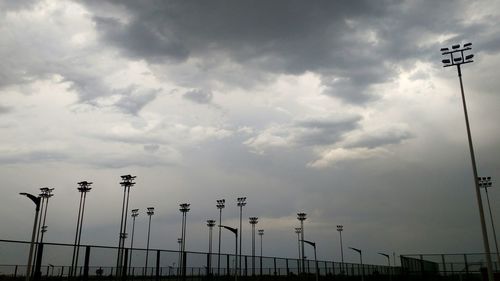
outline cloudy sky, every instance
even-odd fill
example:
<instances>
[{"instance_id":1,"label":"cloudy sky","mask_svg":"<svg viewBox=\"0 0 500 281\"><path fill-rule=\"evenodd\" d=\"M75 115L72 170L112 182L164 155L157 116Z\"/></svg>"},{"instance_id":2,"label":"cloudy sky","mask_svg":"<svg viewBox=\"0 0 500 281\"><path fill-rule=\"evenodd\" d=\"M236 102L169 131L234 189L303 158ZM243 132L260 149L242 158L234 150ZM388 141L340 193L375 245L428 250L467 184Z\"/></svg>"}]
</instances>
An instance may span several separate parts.
<instances>
[{"instance_id":1,"label":"cloudy sky","mask_svg":"<svg viewBox=\"0 0 500 281\"><path fill-rule=\"evenodd\" d=\"M31 203L17 194L47 186L56 188L48 212L46 241L72 243L78 207L77 181L86 180L95 182L87 200L82 243L117 245L122 191L119 175L134 174L137 182L130 195L130 207L142 209L136 225L137 246L145 246L147 221L144 208L154 206L151 247L176 250L180 229L179 202L192 203L188 215L187 250L207 250L207 219L217 218L216 199L226 198L223 223L236 226L238 221L237 197L246 196L248 204L244 209L243 249L250 253L248 216L259 216L258 228L265 229L265 255L296 257L296 212L306 212L305 237L318 243L319 258L340 260L337 224L344 225L344 245L364 249L367 262L385 263L377 252L416 253L482 252L482 242L456 69L441 67L440 47L472 41L475 61L462 69L480 175L500 178L499 85L497 66L500 62L500 3L496 1L221 1L0 1L0 173L3 193L0 199L0 238L29 240L33 211ZM500 191L493 188L490 193L497 225L500 221ZM346 250L346 261L357 261L357 255ZM226 242L222 251L233 252L232 243ZM232 239L225 232L222 239Z\"/></svg>"}]
</instances>

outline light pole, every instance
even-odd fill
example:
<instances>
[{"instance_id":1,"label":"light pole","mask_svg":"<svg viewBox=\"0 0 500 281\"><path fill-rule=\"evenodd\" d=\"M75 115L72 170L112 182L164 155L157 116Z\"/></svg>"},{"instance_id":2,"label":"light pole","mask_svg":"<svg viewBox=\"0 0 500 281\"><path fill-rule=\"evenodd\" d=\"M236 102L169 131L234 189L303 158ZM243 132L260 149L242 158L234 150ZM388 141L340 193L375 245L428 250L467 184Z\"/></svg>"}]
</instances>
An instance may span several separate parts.
<instances>
[{"instance_id":1,"label":"light pole","mask_svg":"<svg viewBox=\"0 0 500 281\"><path fill-rule=\"evenodd\" d=\"M38 216L40 209L41 198L28 193L20 193L20 195L23 195L27 197L31 200L32 200L35 205L35 214L34 223L31 240L29 253L28 257L28 261L26 277L26 281L29 281L30 277L32 264L33 250L35 242L35 239L37 227Z\"/></svg>"},{"instance_id":2,"label":"light pole","mask_svg":"<svg viewBox=\"0 0 500 281\"><path fill-rule=\"evenodd\" d=\"M49 198L53 196L52 192L54 188L43 187L45 188L40 188L41 192L39 196L42 198L42 207L44 213L43 218L43 222L39 225L41 229L40 233L41 231L40 243L43 243L44 235L45 232L47 231L46 220L48 205ZM45 205L43 202L44 201L45 201ZM43 208L44 205L44 209Z\"/></svg>"},{"instance_id":3,"label":"light pole","mask_svg":"<svg viewBox=\"0 0 500 281\"><path fill-rule=\"evenodd\" d=\"M301 225L301 243L301 251L302 267L302 271L305 272L305 261L304 242L304 220L306 220L306 213L302 213L297 213L297 219L300 221Z\"/></svg>"},{"instance_id":4,"label":"light pole","mask_svg":"<svg viewBox=\"0 0 500 281\"><path fill-rule=\"evenodd\" d=\"M190 204L186 203L182 203L181 205L180 203L180 210L182 214L182 229L181 234L182 238L181 247L181 264L183 280L185 280L186 274L186 255L185 251L186 237L186 218L187 212L191 209L189 208Z\"/></svg>"},{"instance_id":5,"label":"light pole","mask_svg":"<svg viewBox=\"0 0 500 281\"><path fill-rule=\"evenodd\" d=\"M41 196L40 214L36 239L37 244L35 254L35 260L36 260L39 254L39 249L38 245L42 243L43 243L44 235L47 230L46 221L46 220L48 205L49 198L53 196L52 192L55 188L42 187L44 188L40 188L41 193L39 195L40 198ZM37 274L35 271L35 275Z\"/></svg>"},{"instance_id":6,"label":"light pole","mask_svg":"<svg viewBox=\"0 0 500 281\"><path fill-rule=\"evenodd\" d=\"M131 267L132 255L134 239L135 225L136 218L138 215L139 209L132 209L131 211L131 215L133 220L132 227L132 231L130 248L129 261L129 266L128 268L130 274Z\"/></svg>"},{"instance_id":7,"label":"light pole","mask_svg":"<svg viewBox=\"0 0 500 281\"><path fill-rule=\"evenodd\" d=\"M264 231L263 229L259 229L258 232L259 237L260 235L260 274L262 277L262 246L263 242L262 244L263 239Z\"/></svg>"},{"instance_id":8,"label":"light pole","mask_svg":"<svg viewBox=\"0 0 500 281\"><path fill-rule=\"evenodd\" d=\"M220 275L220 261L221 243L221 228L219 225L218 246L218 257L217 270L217 274ZM225 205L225 199L219 199L221 200L217 200L217 204L216 206L218 210L219 208L219 222L221 225L222 221L222 209L224 209Z\"/></svg>"},{"instance_id":9,"label":"light pole","mask_svg":"<svg viewBox=\"0 0 500 281\"><path fill-rule=\"evenodd\" d=\"M125 240L127 236L126 229L127 225L128 209L129 200L130 188L136 184L134 181L137 176L127 175L122 175L120 184L124 189L123 200L121 214L121 221L120 226L119 241L117 263L117 268L116 275L119 276L122 274L121 270L124 265L124 261L123 260L124 256Z\"/></svg>"},{"instance_id":10,"label":"light pole","mask_svg":"<svg viewBox=\"0 0 500 281\"><path fill-rule=\"evenodd\" d=\"M344 263L343 246L342 237L343 225L337 225L337 230L339 233L340 237L340 241L341 257L341 272L343 275L344 271Z\"/></svg>"},{"instance_id":11,"label":"light pole","mask_svg":"<svg viewBox=\"0 0 500 281\"><path fill-rule=\"evenodd\" d=\"M364 269L362 257L362 251L359 249L351 247L348 248L359 253L360 257L360 265L362 270L361 275L361 281L365 280L364 279Z\"/></svg>"},{"instance_id":12,"label":"light pole","mask_svg":"<svg viewBox=\"0 0 500 281\"><path fill-rule=\"evenodd\" d=\"M306 240L302 240L302 242L304 242L312 246L313 246L314 251L315 263L315 269L316 281L320 280L319 279L319 271L317 259L316 250L316 244L317 243Z\"/></svg>"},{"instance_id":13,"label":"light pole","mask_svg":"<svg viewBox=\"0 0 500 281\"><path fill-rule=\"evenodd\" d=\"M295 228L295 233L297 234L298 250L298 259L300 262L301 258L301 249L300 244L301 246L300 242L301 238L300 240L301 228L299 227L297 228ZM299 262L298 272L300 275L301 269L301 267Z\"/></svg>"},{"instance_id":14,"label":"light pole","mask_svg":"<svg viewBox=\"0 0 500 281\"><path fill-rule=\"evenodd\" d=\"M242 246L242 210L244 205L245 207L246 203L246 197L241 197L237 198L237 205L240 209L240 232L239 237L240 241L239 242L239 258L238 256L239 263L239 267L241 270L241 264Z\"/></svg>"},{"instance_id":15,"label":"light pole","mask_svg":"<svg viewBox=\"0 0 500 281\"><path fill-rule=\"evenodd\" d=\"M207 220L207 225L209 228L209 247L208 262L207 275L209 276L211 275L211 271L212 253L212 236L213 228L215 225L216 220Z\"/></svg>"},{"instance_id":16,"label":"light pole","mask_svg":"<svg viewBox=\"0 0 500 281\"><path fill-rule=\"evenodd\" d=\"M75 276L77 272L77 268L79 255L79 252L81 236L83 221L84 212L86 199L86 195L91 189L92 182L83 181L78 183L79 187L76 189L81 193L78 215L77 224L73 254L71 271L70 275Z\"/></svg>"},{"instance_id":17,"label":"light pole","mask_svg":"<svg viewBox=\"0 0 500 281\"><path fill-rule=\"evenodd\" d=\"M145 269L145 277L147 274L148 259L149 249L150 236L151 218L153 214L154 216L154 207L148 207L147 210L147 214L149 217L148 229L147 244L146 256Z\"/></svg>"},{"instance_id":18,"label":"light pole","mask_svg":"<svg viewBox=\"0 0 500 281\"><path fill-rule=\"evenodd\" d=\"M235 234L235 260L238 256L238 229L223 225L219 225L219 227L221 227L225 228L229 230ZM238 264L236 260L235 261L235 281L237 281L238 273ZM229 268L228 269L229 271Z\"/></svg>"},{"instance_id":19,"label":"light pole","mask_svg":"<svg viewBox=\"0 0 500 281\"><path fill-rule=\"evenodd\" d=\"M451 50L448 48L441 48L442 55L449 56L449 58L441 60L445 67L456 66L458 74L460 85L463 106L466 126L469 148L473 172L473 177L475 185L476 197L479 210L480 220L482 232L484 249L486 256L488 275L488 280L493 281L493 270L490 250L486 226L482 201L479 184L475 157L470 128L466 103L462 80L461 65L473 62L473 54L466 55L464 56L464 52L470 51L472 44L470 43L465 43L461 49L460 44L452 45Z\"/></svg>"},{"instance_id":20,"label":"light pole","mask_svg":"<svg viewBox=\"0 0 500 281\"><path fill-rule=\"evenodd\" d=\"M379 252L378 254L383 256L387 258L388 260L388 266L390 279L392 279L391 267L390 256L387 254Z\"/></svg>"},{"instance_id":21,"label":"light pole","mask_svg":"<svg viewBox=\"0 0 500 281\"><path fill-rule=\"evenodd\" d=\"M497 261L497 263L500 263L500 257L498 245L497 238L495 230L493 217L490 204L488 192L488 187L492 187L492 182L491 177L481 177L483 178L478 178L479 184L480 187L484 188L486 195L488 206L492 228L493 235L496 249Z\"/></svg>"},{"instance_id":22,"label":"light pole","mask_svg":"<svg viewBox=\"0 0 500 281\"><path fill-rule=\"evenodd\" d=\"M249 222L252 226L252 274L254 277L255 273L255 226L258 222L258 217L250 217L249 220Z\"/></svg>"},{"instance_id":23,"label":"light pole","mask_svg":"<svg viewBox=\"0 0 500 281\"><path fill-rule=\"evenodd\" d=\"M181 272L180 273L182 258L182 238L178 238L177 241L179 245L179 251L178 264L177 275L180 276Z\"/></svg>"}]
</instances>

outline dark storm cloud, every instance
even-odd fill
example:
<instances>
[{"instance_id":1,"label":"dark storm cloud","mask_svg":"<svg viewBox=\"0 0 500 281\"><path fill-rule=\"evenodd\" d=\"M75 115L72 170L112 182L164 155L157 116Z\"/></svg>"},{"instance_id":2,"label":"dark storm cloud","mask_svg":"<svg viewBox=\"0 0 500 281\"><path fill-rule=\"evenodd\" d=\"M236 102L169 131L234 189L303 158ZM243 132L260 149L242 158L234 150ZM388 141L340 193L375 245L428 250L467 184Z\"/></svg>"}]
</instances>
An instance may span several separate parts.
<instances>
[{"instance_id":1,"label":"dark storm cloud","mask_svg":"<svg viewBox=\"0 0 500 281\"><path fill-rule=\"evenodd\" d=\"M183 98L187 99L196 103L202 104L206 104L211 103L211 102L213 98L213 93L209 90L197 89L186 92L183 96Z\"/></svg>"},{"instance_id":2,"label":"dark storm cloud","mask_svg":"<svg viewBox=\"0 0 500 281\"><path fill-rule=\"evenodd\" d=\"M59 161L65 161L70 159L69 155L59 151L35 150L34 151L26 152L11 154L5 154L0 157L0 163L6 164L31 163L39 163Z\"/></svg>"},{"instance_id":3,"label":"dark storm cloud","mask_svg":"<svg viewBox=\"0 0 500 281\"><path fill-rule=\"evenodd\" d=\"M390 80L397 72L394 64L406 61L410 66L415 59L429 59L429 50L437 56L438 46L434 43L426 45L419 44L419 40L424 41L429 37L446 33L458 33L460 37L472 34L479 24L472 24L466 29L463 23L456 24L462 6L461 2L442 1L438 2L418 1L316 1L312 2L296 1L156 1L110 1L104 4L100 1L87 1L88 6L95 12L95 22L104 42L111 44L133 59L144 59L154 64L167 60L182 61L192 57L202 61L213 60L213 53L251 69L271 73L301 74L310 71L320 74L325 93L351 103L362 104L374 99L370 86ZM100 16L99 8L110 3L128 12L128 17L121 19Z\"/></svg>"}]
</instances>

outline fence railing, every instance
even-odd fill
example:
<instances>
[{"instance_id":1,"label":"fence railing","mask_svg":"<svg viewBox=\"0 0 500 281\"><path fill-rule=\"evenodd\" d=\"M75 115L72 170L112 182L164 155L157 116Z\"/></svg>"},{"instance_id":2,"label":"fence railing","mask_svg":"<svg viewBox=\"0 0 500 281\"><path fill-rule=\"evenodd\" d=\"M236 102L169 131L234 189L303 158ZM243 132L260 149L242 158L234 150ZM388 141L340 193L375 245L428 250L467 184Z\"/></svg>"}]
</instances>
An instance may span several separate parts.
<instances>
[{"instance_id":1,"label":"fence railing","mask_svg":"<svg viewBox=\"0 0 500 281\"><path fill-rule=\"evenodd\" d=\"M120 275L124 279L145 278L152 280L165 279L182 276L190 278L209 276L234 276L236 260L235 254L221 254L220 259L216 252L211 254L201 252L185 251L185 269L180 267L182 257L180 251L153 249L148 250L148 260L146 268L146 256L147 250L141 248L125 249L124 265L117 270L117 263L118 247L87 245L80 245L77 268L71 268L74 244L46 243L38 245L36 256L40 256L38 263L34 263L32 271L36 280L44 280L55 277L63 278L72 277L100 277L105 278ZM365 265L327 261L317 261L317 267L314 260L306 260L304 269L300 260L292 258L241 255L241 266L238 270L238 275L242 277L251 276L292 276L301 274L314 276L317 270L319 276L334 276L338 275L349 276L392 275L399 274L399 268L377 265ZM25 276L27 271L27 260L30 243L24 241L0 240L0 276L17 277Z\"/></svg>"},{"instance_id":2,"label":"fence railing","mask_svg":"<svg viewBox=\"0 0 500 281\"><path fill-rule=\"evenodd\" d=\"M401 263L402 273L406 275L419 276L429 278L433 276L446 277L451 280L487 280L486 276L487 272L486 266L486 254L413 254L411 255L401 255ZM492 252L491 256L493 263L493 269L495 276L495 280L500 280L500 266L499 261L496 261L496 254Z\"/></svg>"}]
</instances>

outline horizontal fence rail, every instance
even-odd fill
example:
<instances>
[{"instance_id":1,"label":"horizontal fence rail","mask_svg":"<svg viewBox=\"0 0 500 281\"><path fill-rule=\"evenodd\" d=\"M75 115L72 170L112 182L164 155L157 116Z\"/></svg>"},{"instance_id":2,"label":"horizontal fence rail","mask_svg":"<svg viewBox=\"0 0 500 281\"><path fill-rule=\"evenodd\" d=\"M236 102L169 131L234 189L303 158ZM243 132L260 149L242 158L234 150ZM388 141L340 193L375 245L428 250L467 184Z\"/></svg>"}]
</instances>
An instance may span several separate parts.
<instances>
[{"instance_id":1,"label":"horizontal fence rail","mask_svg":"<svg viewBox=\"0 0 500 281\"><path fill-rule=\"evenodd\" d=\"M401 271L398 267L325 261L306 260L303 269L301 260L288 258L241 255L241 266L236 273L237 257L233 254L220 254L220 265L217 253L209 255L208 253L188 251L184 253L185 266L182 268L182 252L170 250L132 248L125 248L124 266L117 268L118 247L91 245L80 245L77 268L72 268L71 264L74 245L57 243L45 243L36 245L35 258L37 262L33 262L32 275L33 280L46 280L67 278L106 280L111 279L118 280L164 280L168 279L183 280L199 280L211 277L217 280L223 279L232 280L237 272L238 278L250 280L254 276L275 278L301 276L300 280L314 280L316 273L322 278L338 276L358 279L365 276L386 276L386 280L395 275L399 275ZM30 243L25 241L5 240L0 240L0 279L19 278L26 276L27 270L27 260ZM146 255L148 260L146 268Z\"/></svg>"}]
</instances>

